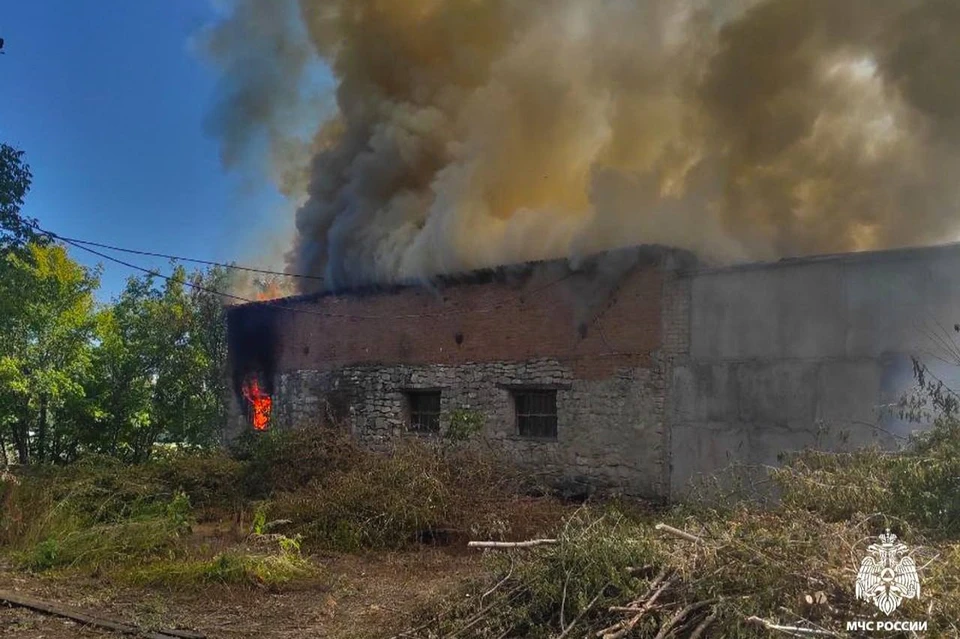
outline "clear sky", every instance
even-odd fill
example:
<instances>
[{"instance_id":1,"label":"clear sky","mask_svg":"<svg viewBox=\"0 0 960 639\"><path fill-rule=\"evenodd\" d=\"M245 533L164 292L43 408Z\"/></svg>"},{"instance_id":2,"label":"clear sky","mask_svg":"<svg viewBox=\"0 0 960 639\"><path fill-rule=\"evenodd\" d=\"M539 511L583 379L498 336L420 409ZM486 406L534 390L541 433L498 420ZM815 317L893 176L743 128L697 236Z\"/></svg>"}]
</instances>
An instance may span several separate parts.
<instances>
[{"instance_id":1,"label":"clear sky","mask_svg":"<svg viewBox=\"0 0 960 639\"><path fill-rule=\"evenodd\" d=\"M196 50L191 41L218 16L213 5L205 0L33 0L0 3L0 36L6 40L5 55L0 56L0 140L24 150L35 177L23 212L58 234L134 248L220 261L257 262L259 239L290 228L290 207L266 183L251 179L252 172L243 175L229 174L220 166L217 142L204 132L204 120L214 104L217 73ZM132 271L104 261L102 301L117 294ZM150 268L168 267L167 261L119 255L125 259ZM103 260L73 249L72 256L90 265Z\"/></svg>"}]
</instances>

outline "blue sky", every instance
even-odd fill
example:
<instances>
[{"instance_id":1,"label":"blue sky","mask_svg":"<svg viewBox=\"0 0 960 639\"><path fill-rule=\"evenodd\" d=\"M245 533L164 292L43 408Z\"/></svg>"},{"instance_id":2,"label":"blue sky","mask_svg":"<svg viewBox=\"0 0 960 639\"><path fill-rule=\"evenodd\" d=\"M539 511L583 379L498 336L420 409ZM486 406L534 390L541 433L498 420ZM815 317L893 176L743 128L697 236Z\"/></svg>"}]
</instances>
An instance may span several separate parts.
<instances>
[{"instance_id":1,"label":"blue sky","mask_svg":"<svg viewBox=\"0 0 960 639\"><path fill-rule=\"evenodd\" d=\"M5 55L0 56L0 140L24 150L35 177L24 211L54 233L129 247L219 261L258 262L260 237L290 228L290 207L265 181L251 180L252 173L229 174L220 166L217 141L204 133L204 120L214 104L217 73L190 45L197 34L218 17L212 4L203 0L35 0L0 4L0 37L6 38ZM105 261L100 298L105 301L120 291L131 270ZM168 262L126 255L125 259L149 268L168 267ZM73 257L90 265L102 260L72 249Z\"/></svg>"}]
</instances>

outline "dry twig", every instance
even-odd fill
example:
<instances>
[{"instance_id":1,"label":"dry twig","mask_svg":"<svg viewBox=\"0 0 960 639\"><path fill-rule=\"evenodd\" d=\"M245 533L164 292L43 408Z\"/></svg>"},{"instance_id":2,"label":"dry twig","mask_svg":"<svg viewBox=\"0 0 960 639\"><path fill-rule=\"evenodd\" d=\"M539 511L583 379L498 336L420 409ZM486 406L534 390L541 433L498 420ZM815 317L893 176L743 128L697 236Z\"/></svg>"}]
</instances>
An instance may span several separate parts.
<instances>
[{"instance_id":1,"label":"dry twig","mask_svg":"<svg viewBox=\"0 0 960 639\"><path fill-rule=\"evenodd\" d=\"M661 531L682 539L696 543L702 543L704 540L700 537L687 532L659 522L655 527L656 530Z\"/></svg>"},{"instance_id":2,"label":"dry twig","mask_svg":"<svg viewBox=\"0 0 960 639\"><path fill-rule=\"evenodd\" d=\"M713 608L710 613L694 630L691 634L688 639L699 639L710 625L715 621L718 615L716 608Z\"/></svg>"},{"instance_id":3,"label":"dry twig","mask_svg":"<svg viewBox=\"0 0 960 639\"><path fill-rule=\"evenodd\" d=\"M11 605L27 608L46 614L67 618L88 625L108 629L122 634L139 636L148 639L170 639L174 638L191 639L203 639L204 635L190 631L178 630L162 630L154 632L146 631L134 625L106 618L50 602L44 601L14 592L0 591L0 600Z\"/></svg>"},{"instance_id":4,"label":"dry twig","mask_svg":"<svg viewBox=\"0 0 960 639\"><path fill-rule=\"evenodd\" d=\"M675 583L675 578L670 578L658 586L652 592L643 604L632 617L597 632L595 636L605 639L619 639L630 633L644 615L651 609L659 597L664 591ZM642 599L635 602L633 603L639 603Z\"/></svg>"},{"instance_id":5,"label":"dry twig","mask_svg":"<svg viewBox=\"0 0 960 639\"><path fill-rule=\"evenodd\" d=\"M664 639L679 622L691 613L717 602L714 600L700 602L688 605L673 615L660 629L655 639Z\"/></svg>"},{"instance_id":6,"label":"dry twig","mask_svg":"<svg viewBox=\"0 0 960 639\"><path fill-rule=\"evenodd\" d=\"M495 549L514 548L526 548L544 545L556 544L559 543L557 539L535 539L526 541L518 542L479 541L472 541L468 542L468 547L475 548L491 548Z\"/></svg>"},{"instance_id":7,"label":"dry twig","mask_svg":"<svg viewBox=\"0 0 960 639\"><path fill-rule=\"evenodd\" d=\"M576 625L595 605L601 597L608 584L603 586L595 597L589 603L562 632L556 639L565 639Z\"/></svg>"},{"instance_id":8,"label":"dry twig","mask_svg":"<svg viewBox=\"0 0 960 639\"><path fill-rule=\"evenodd\" d=\"M817 636L821 636L840 637L837 633L831 631L793 626L780 625L756 616L751 616L746 619L747 623L752 623L763 626L768 629L788 633Z\"/></svg>"}]
</instances>

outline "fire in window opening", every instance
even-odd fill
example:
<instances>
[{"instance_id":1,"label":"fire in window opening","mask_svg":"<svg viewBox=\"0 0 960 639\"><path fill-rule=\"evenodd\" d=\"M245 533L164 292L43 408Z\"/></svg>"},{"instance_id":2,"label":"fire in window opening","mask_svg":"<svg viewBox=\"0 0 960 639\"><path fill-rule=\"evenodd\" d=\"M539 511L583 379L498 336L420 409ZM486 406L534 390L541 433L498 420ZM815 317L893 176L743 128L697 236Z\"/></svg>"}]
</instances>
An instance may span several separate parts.
<instances>
[{"instance_id":1,"label":"fire in window opening","mask_svg":"<svg viewBox=\"0 0 960 639\"><path fill-rule=\"evenodd\" d=\"M514 397L517 421L518 434L522 437L526 437L542 439L557 439L558 423L556 396L556 390L549 389L514 390Z\"/></svg>"},{"instance_id":2,"label":"fire in window opening","mask_svg":"<svg viewBox=\"0 0 960 639\"><path fill-rule=\"evenodd\" d=\"M439 433L440 427L441 401L441 391L407 391L406 395L408 406L409 430L421 433Z\"/></svg>"},{"instance_id":3,"label":"fire in window opening","mask_svg":"<svg viewBox=\"0 0 960 639\"><path fill-rule=\"evenodd\" d=\"M252 375L243 383L243 394L248 404L249 413L254 430L259 431L266 431L269 427L272 405L272 398L263 389L257 375Z\"/></svg>"}]
</instances>

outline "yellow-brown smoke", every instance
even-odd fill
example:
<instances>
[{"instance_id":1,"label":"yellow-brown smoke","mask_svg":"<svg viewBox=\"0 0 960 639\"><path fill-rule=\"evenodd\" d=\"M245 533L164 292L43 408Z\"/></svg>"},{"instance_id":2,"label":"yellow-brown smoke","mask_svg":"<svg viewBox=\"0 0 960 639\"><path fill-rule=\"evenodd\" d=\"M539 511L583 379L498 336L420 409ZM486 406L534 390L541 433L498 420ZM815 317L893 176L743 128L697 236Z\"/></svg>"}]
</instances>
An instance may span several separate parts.
<instances>
[{"instance_id":1,"label":"yellow-brown smoke","mask_svg":"<svg viewBox=\"0 0 960 639\"><path fill-rule=\"evenodd\" d=\"M734 260L921 244L956 239L960 194L960 2L953 0L398 0L243 0L213 35L214 52L224 69L225 98L213 118L228 160L256 133L266 133L275 174L291 195L302 198L288 269L326 276L329 287L395 280L511 262L576 254L635 243L660 243L690 249L709 259ZM324 61L335 76L335 109L303 91L309 55ZM313 116L314 141L302 145L287 124L305 113Z\"/></svg>"}]
</instances>

